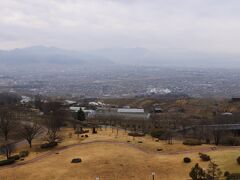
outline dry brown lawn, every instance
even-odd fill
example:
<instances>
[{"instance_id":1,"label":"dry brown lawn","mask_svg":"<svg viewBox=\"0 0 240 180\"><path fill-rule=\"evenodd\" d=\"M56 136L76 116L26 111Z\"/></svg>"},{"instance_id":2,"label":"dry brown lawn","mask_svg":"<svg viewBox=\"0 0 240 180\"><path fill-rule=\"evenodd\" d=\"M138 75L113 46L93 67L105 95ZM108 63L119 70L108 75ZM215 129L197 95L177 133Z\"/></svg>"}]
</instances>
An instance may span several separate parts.
<instances>
[{"instance_id":1,"label":"dry brown lawn","mask_svg":"<svg viewBox=\"0 0 240 180\"><path fill-rule=\"evenodd\" d=\"M124 131L120 131L117 137L116 132L112 133L111 129L99 131L97 135L89 135L90 137L84 140L83 143L76 137L68 138L67 135L71 130L66 128L62 133L66 134L65 140L59 147L79 143L80 145L59 152L59 154L53 154L35 162L13 168L3 169L0 168L0 180L31 180L35 179L50 180L54 179L63 180L67 179L86 180L95 180L96 177L100 177L100 180L151 180L151 173L156 172L156 180L174 180L189 179L188 174L191 168L195 163L200 162L200 166L207 167L208 163L204 163L199 161L197 148L201 151L202 146L194 147L190 147L193 151L186 154L174 154L179 151L189 150L189 146L184 146L178 142L173 145L168 145L164 142L155 142L150 137L142 138L143 144L137 144L138 139L135 139L135 142L126 143L126 140L133 140L129 138ZM239 149L233 150L220 150L208 152L216 163L219 164L223 171L227 170L231 172L240 172L240 166L236 164L236 159L239 155ZM80 157L83 162L78 164L71 164L71 159ZM183 164L182 159L187 156L189 157L194 161L188 164ZM165 150L163 153L159 153L154 149L157 147L161 147ZM36 157L45 152L40 152L37 154L32 153L29 159ZM91 142L100 141L100 140L105 142L98 142L90 144L86 142ZM166 154L167 150L173 154ZM203 147L207 149L211 147Z\"/></svg>"}]
</instances>

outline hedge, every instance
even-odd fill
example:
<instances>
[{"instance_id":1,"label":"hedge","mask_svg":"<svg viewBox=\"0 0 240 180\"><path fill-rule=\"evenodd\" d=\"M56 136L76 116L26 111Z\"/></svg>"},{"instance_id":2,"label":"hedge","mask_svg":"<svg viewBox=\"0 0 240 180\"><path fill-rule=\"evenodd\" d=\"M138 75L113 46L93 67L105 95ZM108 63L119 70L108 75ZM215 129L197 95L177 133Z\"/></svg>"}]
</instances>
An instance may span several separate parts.
<instances>
[{"instance_id":1,"label":"hedge","mask_svg":"<svg viewBox=\"0 0 240 180\"><path fill-rule=\"evenodd\" d=\"M4 160L0 161L0 166L9 165L14 163L16 161L13 159L6 159L8 160Z\"/></svg>"},{"instance_id":2,"label":"hedge","mask_svg":"<svg viewBox=\"0 0 240 180\"><path fill-rule=\"evenodd\" d=\"M140 137L142 137L146 135L142 133L132 132L134 133L128 133L129 136Z\"/></svg>"},{"instance_id":3,"label":"hedge","mask_svg":"<svg viewBox=\"0 0 240 180\"><path fill-rule=\"evenodd\" d=\"M186 145L194 146L198 145L202 145L201 141L197 139L185 139L187 140L183 141L183 144Z\"/></svg>"},{"instance_id":4,"label":"hedge","mask_svg":"<svg viewBox=\"0 0 240 180\"><path fill-rule=\"evenodd\" d=\"M160 130L153 130L151 133L151 135L152 137L160 139L163 135L164 133L164 131Z\"/></svg>"},{"instance_id":5,"label":"hedge","mask_svg":"<svg viewBox=\"0 0 240 180\"><path fill-rule=\"evenodd\" d=\"M16 155L8 157L8 159L19 160L20 158L20 156L19 155Z\"/></svg>"},{"instance_id":6,"label":"hedge","mask_svg":"<svg viewBox=\"0 0 240 180\"><path fill-rule=\"evenodd\" d=\"M46 143L41 145L41 147L40 145L41 149L50 148L57 146L59 144L56 142L49 142L51 143Z\"/></svg>"}]
</instances>

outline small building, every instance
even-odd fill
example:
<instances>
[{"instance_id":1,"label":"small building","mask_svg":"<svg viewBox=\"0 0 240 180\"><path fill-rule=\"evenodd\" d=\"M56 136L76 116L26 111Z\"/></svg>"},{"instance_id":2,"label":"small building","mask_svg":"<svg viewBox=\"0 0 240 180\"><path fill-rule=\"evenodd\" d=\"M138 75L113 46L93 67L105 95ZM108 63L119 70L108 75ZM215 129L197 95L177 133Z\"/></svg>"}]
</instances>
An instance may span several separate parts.
<instances>
[{"instance_id":1,"label":"small building","mask_svg":"<svg viewBox=\"0 0 240 180\"><path fill-rule=\"evenodd\" d=\"M81 108L83 110L87 108L83 107L72 106L68 108L71 110L69 111L76 112L78 112Z\"/></svg>"},{"instance_id":2,"label":"small building","mask_svg":"<svg viewBox=\"0 0 240 180\"><path fill-rule=\"evenodd\" d=\"M153 110L154 113L162 113L164 110L162 108L158 107L154 107Z\"/></svg>"},{"instance_id":3,"label":"small building","mask_svg":"<svg viewBox=\"0 0 240 180\"><path fill-rule=\"evenodd\" d=\"M26 104L32 101L32 98L31 98L27 96L21 96L21 101L20 99L21 104Z\"/></svg>"},{"instance_id":4,"label":"small building","mask_svg":"<svg viewBox=\"0 0 240 180\"><path fill-rule=\"evenodd\" d=\"M118 108L117 111L119 113L138 113L136 114L141 113L139 114L144 113L144 109L129 108L128 108Z\"/></svg>"},{"instance_id":5,"label":"small building","mask_svg":"<svg viewBox=\"0 0 240 180\"><path fill-rule=\"evenodd\" d=\"M127 118L137 118L146 119L148 118L148 114L146 113L145 113L144 109L130 108L118 108L117 110L117 114L118 114Z\"/></svg>"},{"instance_id":6,"label":"small building","mask_svg":"<svg viewBox=\"0 0 240 180\"><path fill-rule=\"evenodd\" d=\"M66 105L72 105L76 104L76 101L69 100L65 100L64 103Z\"/></svg>"},{"instance_id":7,"label":"small building","mask_svg":"<svg viewBox=\"0 0 240 180\"><path fill-rule=\"evenodd\" d=\"M83 111L88 118L92 118L95 117L96 113L96 111L94 110L88 110L84 109Z\"/></svg>"},{"instance_id":8,"label":"small building","mask_svg":"<svg viewBox=\"0 0 240 180\"><path fill-rule=\"evenodd\" d=\"M225 112L220 115L224 116L230 116L234 115L230 112Z\"/></svg>"}]
</instances>

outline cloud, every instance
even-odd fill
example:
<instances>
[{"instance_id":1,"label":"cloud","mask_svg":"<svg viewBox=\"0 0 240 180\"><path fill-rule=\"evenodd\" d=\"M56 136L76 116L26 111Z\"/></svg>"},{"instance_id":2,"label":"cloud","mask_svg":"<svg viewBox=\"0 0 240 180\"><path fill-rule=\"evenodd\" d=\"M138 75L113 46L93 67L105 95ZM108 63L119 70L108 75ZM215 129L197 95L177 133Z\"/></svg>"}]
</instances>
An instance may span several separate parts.
<instances>
[{"instance_id":1,"label":"cloud","mask_svg":"<svg viewBox=\"0 0 240 180\"><path fill-rule=\"evenodd\" d=\"M178 49L186 51L194 51L212 53L238 53L240 45L240 37L239 33L240 29L240 14L239 10L240 6L240 2L236 0L231 0L227 1L221 0L167 0L81 0L9 0L0 2L0 48L5 49L39 44L79 50L83 50L112 47L143 47L156 50L161 49Z\"/></svg>"}]
</instances>

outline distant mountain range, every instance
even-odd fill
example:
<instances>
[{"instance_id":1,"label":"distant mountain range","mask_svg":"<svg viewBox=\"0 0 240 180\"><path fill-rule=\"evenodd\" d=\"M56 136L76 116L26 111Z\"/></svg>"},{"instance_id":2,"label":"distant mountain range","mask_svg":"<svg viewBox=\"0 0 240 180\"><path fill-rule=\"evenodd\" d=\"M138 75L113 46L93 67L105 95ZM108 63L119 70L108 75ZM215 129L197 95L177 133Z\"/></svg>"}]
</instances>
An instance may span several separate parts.
<instances>
[{"instance_id":1,"label":"distant mountain range","mask_svg":"<svg viewBox=\"0 0 240 180\"><path fill-rule=\"evenodd\" d=\"M235 55L225 55L217 54L217 55L202 53L192 52L177 50L162 49L157 52L154 52L144 48L117 48L101 49L84 52L73 51L52 47L37 46L27 47L29 48L18 49L7 51L0 51L0 64L9 66L34 65L47 65L51 66L53 65L76 66L94 66L98 67L105 66L124 65L145 66L172 67L185 67L189 68L193 67L210 68L208 67L224 68L228 67L233 68L240 67L240 60L239 56Z\"/></svg>"},{"instance_id":2,"label":"distant mountain range","mask_svg":"<svg viewBox=\"0 0 240 180\"><path fill-rule=\"evenodd\" d=\"M78 65L85 66L83 65L106 64L113 64L113 62L106 58L97 57L97 56L90 54L81 52L71 51L53 47L35 46L26 48L21 49L17 49L8 51L0 51L0 62L1 64L10 65L27 65L25 64L32 65L38 64L57 65Z\"/></svg>"},{"instance_id":3,"label":"distant mountain range","mask_svg":"<svg viewBox=\"0 0 240 180\"><path fill-rule=\"evenodd\" d=\"M224 54L218 53L212 54L201 52L194 52L186 50L176 49L162 49L154 51L149 50L144 48L110 48L108 49L102 49L90 52L93 54L98 56L107 58L113 61L118 63L132 65L136 65L164 67L170 67L193 68L240 68L240 55L236 54Z\"/></svg>"}]
</instances>

